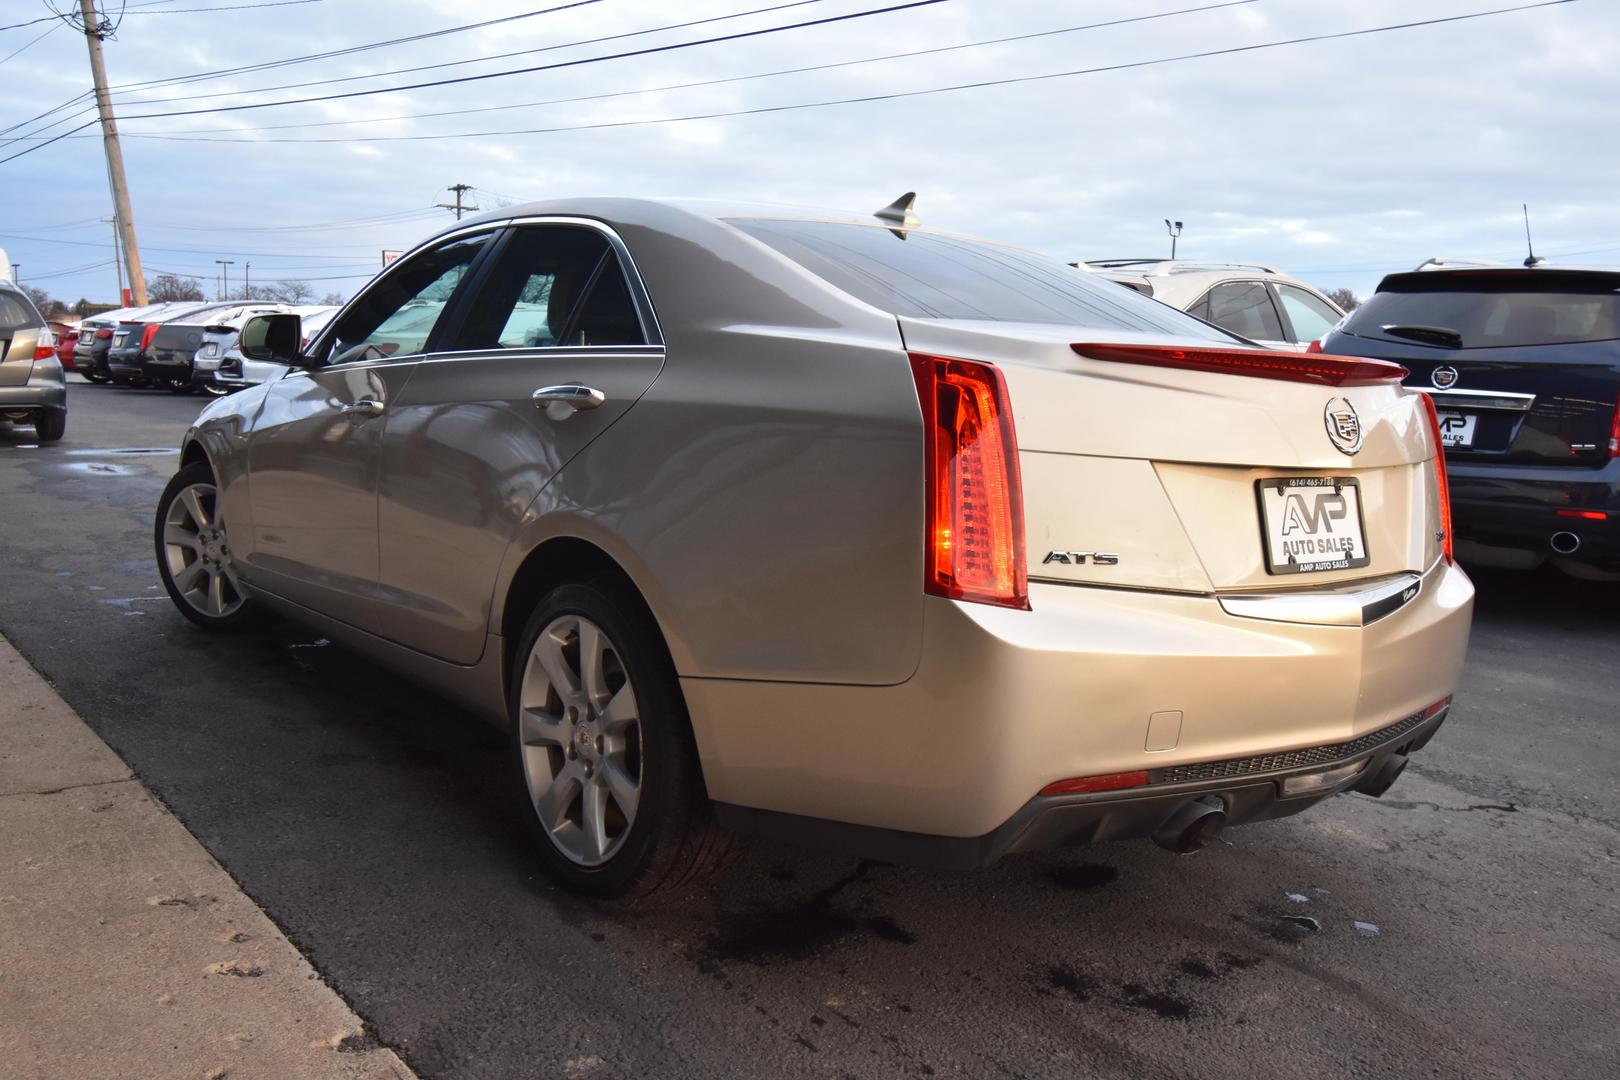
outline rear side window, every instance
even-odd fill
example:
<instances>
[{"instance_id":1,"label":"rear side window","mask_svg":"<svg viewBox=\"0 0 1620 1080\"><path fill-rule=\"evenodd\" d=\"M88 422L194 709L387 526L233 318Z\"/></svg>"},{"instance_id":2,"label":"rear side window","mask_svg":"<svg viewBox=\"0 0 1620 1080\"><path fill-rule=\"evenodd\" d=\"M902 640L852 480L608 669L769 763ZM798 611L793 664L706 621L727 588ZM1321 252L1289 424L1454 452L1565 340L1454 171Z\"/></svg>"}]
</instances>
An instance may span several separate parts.
<instances>
[{"instance_id":1,"label":"rear side window","mask_svg":"<svg viewBox=\"0 0 1620 1080\"><path fill-rule=\"evenodd\" d=\"M1435 272L1391 276L1380 285L1380 289L1351 314L1342 329L1359 337L1413 344L1436 344L1423 339L1424 331L1414 334L1390 332L1398 328L1429 328L1454 332L1464 348L1497 348L1612 340L1620 337L1620 275L1582 274L1540 270L1459 274Z\"/></svg>"},{"instance_id":2,"label":"rear side window","mask_svg":"<svg viewBox=\"0 0 1620 1080\"><path fill-rule=\"evenodd\" d=\"M1278 295L1286 311L1293 329L1295 342L1304 343L1321 338L1330 330L1341 316L1318 297L1305 290L1293 286L1277 284Z\"/></svg>"},{"instance_id":3,"label":"rear side window","mask_svg":"<svg viewBox=\"0 0 1620 1080\"><path fill-rule=\"evenodd\" d=\"M1229 340L1181 313L1107 279L1034 254L980 241L914 230L900 235L885 227L833 222L751 219L734 219L730 223L839 289L872 306L898 315L921 318L1024 322L1136 331L1217 340Z\"/></svg>"},{"instance_id":4,"label":"rear side window","mask_svg":"<svg viewBox=\"0 0 1620 1080\"><path fill-rule=\"evenodd\" d=\"M1284 337L1280 321L1264 282L1252 281L1225 283L1216 286L1207 293L1208 314L1201 316L1221 327L1252 340L1280 341Z\"/></svg>"},{"instance_id":5,"label":"rear side window","mask_svg":"<svg viewBox=\"0 0 1620 1080\"><path fill-rule=\"evenodd\" d=\"M21 329L38 327L44 325L28 300L17 294L5 290L0 292L0 333L10 333Z\"/></svg>"},{"instance_id":6,"label":"rear side window","mask_svg":"<svg viewBox=\"0 0 1620 1080\"><path fill-rule=\"evenodd\" d=\"M481 284L477 301L454 346L458 350L533 348L565 346L621 346L645 344L646 340L618 258L606 238L594 230L571 226L527 226L517 229L488 278Z\"/></svg>"}]
</instances>

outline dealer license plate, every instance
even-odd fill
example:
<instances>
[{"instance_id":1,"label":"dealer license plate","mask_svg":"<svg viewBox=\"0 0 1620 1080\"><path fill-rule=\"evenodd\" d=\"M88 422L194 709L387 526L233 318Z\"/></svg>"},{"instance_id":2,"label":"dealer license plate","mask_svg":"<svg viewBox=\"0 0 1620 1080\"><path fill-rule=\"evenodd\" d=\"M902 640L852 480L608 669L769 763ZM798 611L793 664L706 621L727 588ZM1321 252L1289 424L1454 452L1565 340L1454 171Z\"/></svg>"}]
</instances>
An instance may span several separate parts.
<instances>
[{"instance_id":1,"label":"dealer license plate","mask_svg":"<svg viewBox=\"0 0 1620 1080\"><path fill-rule=\"evenodd\" d=\"M1287 574L1357 568L1368 565L1370 559L1367 550L1358 480L1346 477L1293 477L1264 479L1257 482L1268 573Z\"/></svg>"},{"instance_id":2,"label":"dealer license plate","mask_svg":"<svg viewBox=\"0 0 1620 1080\"><path fill-rule=\"evenodd\" d=\"M1474 442L1477 417L1456 412L1438 411L1438 420L1442 447L1450 447L1467 448L1472 446Z\"/></svg>"}]
</instances>

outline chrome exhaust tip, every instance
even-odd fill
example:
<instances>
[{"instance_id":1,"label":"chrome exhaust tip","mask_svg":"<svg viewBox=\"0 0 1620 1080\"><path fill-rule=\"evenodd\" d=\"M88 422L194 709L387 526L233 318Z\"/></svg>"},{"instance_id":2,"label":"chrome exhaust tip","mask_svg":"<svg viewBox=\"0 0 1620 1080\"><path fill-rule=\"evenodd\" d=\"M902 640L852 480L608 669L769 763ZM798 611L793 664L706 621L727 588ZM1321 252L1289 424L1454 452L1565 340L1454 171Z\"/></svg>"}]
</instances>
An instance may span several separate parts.
<instances>
[{"instance_id":1,"label":"chrome exhaust tip","mask_svg":"<svg viewBox=\"0 0 1620 1080\"><path fill-rule=\"evenodd\" d=\"M1178 854L1189 854L1200 850L1217 837L1224 826L1227 816L1225 803L1217 797L1209 796L1180 805L1151 837L1160 847Z\"/></svg>"},{"instance_id":2,"label":"chrome exhaust tip","mask_svg":"<svg viewBox=\"0 0 1620 1080\"><path fill-rule=\"evenodd\" d=\"M1549 545L1552 551L1561 555L1572 555L1579 551L1582 545L1582 541L1579 535L1568 531L1561 531L1551 535Z\"/></svg>"}]
</instances>

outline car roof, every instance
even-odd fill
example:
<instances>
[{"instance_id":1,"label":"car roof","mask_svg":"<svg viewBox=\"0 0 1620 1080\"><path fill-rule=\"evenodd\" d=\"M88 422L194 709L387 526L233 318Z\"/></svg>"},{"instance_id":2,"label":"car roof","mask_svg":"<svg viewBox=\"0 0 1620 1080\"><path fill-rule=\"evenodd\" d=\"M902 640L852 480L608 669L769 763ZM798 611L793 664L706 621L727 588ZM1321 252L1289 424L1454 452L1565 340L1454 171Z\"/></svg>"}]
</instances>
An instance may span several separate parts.
<instances>
[{"instance_id":1,"label":"car roof","mask_svg":"<svg viewBox=\"0 0 1620 1080\"><path fill-rule=\"evenodd\" d=\"M1441 260L1430 260L1416 269L1387 275L1381 280L1375 292L1400 291L1412 292L1443 291L1448 280L1463 279L1474 283L1484 279L1498 281L1515 278L1536 282L1536 291L1544 291L1561 279L1571 282L1588 282L1615 279L1616 288L1620 288L1620 267L1552 265L1541 261L1531 266L1516 266L1508 264L1470 263L1457 262L1452 265L1434 265Z\"/></svg>"}]
</instances>

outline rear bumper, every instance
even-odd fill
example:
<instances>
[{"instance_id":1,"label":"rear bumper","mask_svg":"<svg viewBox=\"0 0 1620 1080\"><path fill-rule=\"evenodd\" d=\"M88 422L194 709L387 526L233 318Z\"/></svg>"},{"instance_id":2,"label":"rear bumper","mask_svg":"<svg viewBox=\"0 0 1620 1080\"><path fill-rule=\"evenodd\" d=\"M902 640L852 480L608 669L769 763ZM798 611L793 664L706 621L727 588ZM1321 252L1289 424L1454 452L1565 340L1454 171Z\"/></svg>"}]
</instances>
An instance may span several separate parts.
<instances>
[{"instance_id":1,"label":"rear bumper","mask_svg":"<svg viewBox=\"0 0 1620 1080\"><path fill-rule=\"evenodd\" d=\"M166 382L179 379L190 380L193 375L193 362L190 356L165 352L143 354L139 364L139 373L153 382Z\"/></svg>"},{"instance_id":2,"label":"rear bumper","mask_svg":"<svg viewBox=\"0 0 1620 1080\"><path fill-rule=\"evenodd\" d=\"M142 369L144 358L140 350L108 350L106 361L106 370L109 375L118 378L139 378L144 377Z\"/></svg>"},{"instance_id":3,"label":"rear bumper","mask_svg":"<svg viewBox=\"0 0 1620 1080\"><path fill-rule=\"evenodd\" d=\"M911 680L881 687L683 678L710 796L722 804L854 826L971 841L990 851L1139 834L1158 809L1134 805L1141 799L1184 799L1187 791L1252 792L1234 796L1234 821L1290 813L1310 802L1279 799L1269 773L1208 775L1210 764L1345 745L1382 731L1451 695L1460 679L1474 589L1463 572L1440 561L1425 574L1414 599L1365 627L1288 622L1229 613L1215 597L1034 584L1029 612L925 598L922 659ZM1168 770L1194 770L1193 786L1048 800L1037 793L1056 780L1140 771L1167 778L1185 775ZM1064 810L1054 824L1012 824L1059 807L1133 804L1133 813ZM1350 755L1385 752L1359 743Z\"/></svg>"},{"instance_id":4,"label":"rear bumper","mask_svg":"<svg viewBox=\"0 0 1620 1080\"><path fill-rule=\"evenodd\" d=\"M0 413L16 410L24 410L65 412L67 407L65 378L62 366L53 358L42 361L35 361L29 378L24 384L13 386L0 386Z\"/></svg>"},{"instance_id":5,"label":"rear bumper","mask_svg":"<svg viewBox=\"0 0 1620 1080\"><path fill-rule=\"evenodd\" d=\"M1448 465L1454 527L1459 540L1495 548L1518 549L1544 555L1550 552L1550 539L1555 533L1570 532L1582 541L1573 559L1604 565L1620 565L1620 459L1614 459L1601 469ZM1559 510L1606 513L1607 519L1599 521L1559 514Z\"/></svg>"},{"instance_id":6,"label":"rear bumper","mask_svg":"<svg viewBox=\"0 0 1620 1080\"><path fill-rule=\"evenodd\" d=\"M1221 803L1228 827L1293 815L1380 774L1389 759L1411 754L1427 744L1447 718L1449 707L1428 718L1419 713L1348 744L1311 748L1292 757L1311 760L1309 767L1274 767L1275 760L1248 759L1212 764L1200 771L1226 773L1218 778L1187 780L1151 773L1149 786L1128 791L1073 795L1035 796L1002 825L981 837L946 837L853 825L719 804L716 815L725 827L788 842L840 850L865 858L952 869L967 869L990 865L1008 854L1150 837L1189 802ZM1283 784L1289 777L1357 765L1361 768L1330 787L1304 795L1287 795Z\"/></svg>"}]
</instances>

